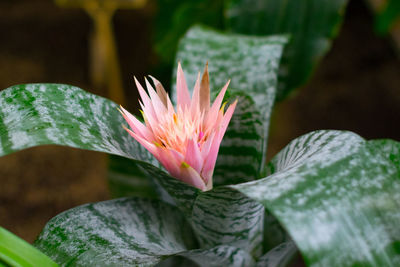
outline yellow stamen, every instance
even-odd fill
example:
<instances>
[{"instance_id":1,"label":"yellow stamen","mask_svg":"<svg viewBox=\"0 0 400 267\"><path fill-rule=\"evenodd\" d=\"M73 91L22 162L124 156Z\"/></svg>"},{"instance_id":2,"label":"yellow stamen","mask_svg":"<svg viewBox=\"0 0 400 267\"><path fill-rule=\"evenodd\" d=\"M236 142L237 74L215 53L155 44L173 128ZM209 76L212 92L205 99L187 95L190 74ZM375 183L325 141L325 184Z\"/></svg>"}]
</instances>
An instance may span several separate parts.
<instances>
[{"instance_id":1,"label":"yellow stamen","mask_svg":"<svg viewBox=\"0 0 400 267\"><path fill-rule=\"evenodd\" d=\"M225 101L222 105L220 109L220 111L224 111L224 109L227 103L227 101Z\"/></svg>"},{"instance_id":2,"label":"yellow stamen","mask_svg":"<svg viewBox=\"0 0 400 267\"><path fill-rule=\"evenodd\" d=\"M191 166L185 162L182 162L181 166L185 168L189 168Z\"/></svg>"}]
</instances>

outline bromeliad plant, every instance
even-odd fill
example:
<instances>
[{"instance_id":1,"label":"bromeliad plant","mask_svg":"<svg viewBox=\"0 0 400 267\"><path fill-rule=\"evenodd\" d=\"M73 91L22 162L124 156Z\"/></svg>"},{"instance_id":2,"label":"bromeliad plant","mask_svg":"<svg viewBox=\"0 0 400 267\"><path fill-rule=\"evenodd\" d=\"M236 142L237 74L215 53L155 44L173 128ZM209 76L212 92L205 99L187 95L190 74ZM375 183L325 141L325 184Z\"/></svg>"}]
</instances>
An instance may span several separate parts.
<instances>
[{"instance_id":1,"label":"bromeliad plant","mask_svg":"<svg viewBox=\"0 0 400 267\"><path fill-rule=\"evenodd\" d=\"M283 47L287 40L286 36L253 37L223 34L201 27L193 27L179 45L177 56L186 70L188 84L193 85L205 59L209 60L211 97L215 95L228 78L232 78L229 91L224 88L208 111L209 103L203 93L208 94L207 73L197 82L191 102L179 67L177 90L172 91L173 99L177 99L177 110L173 107L159 82L154 80L156 91L148 84L149 95L138 85L143 103L144 125L121 107L125 120L112 101L93 95L73 86L54 84L39 84L17 85L0 92L0 154L4 155L30 147L45 144L55 144L110 153L130 159L125 161L116 160L109 178L116 188L123 188L132 193L139 189L147 198L127 197L82 206L63 212L49 221L33 245L61 266L190 266L196 264L202 266L285 266L299 250L307 266L395 266L400 264L400 143L390 140L367 141L354 133L341 131L316 131L293 140L265 166L265 159L268 122L277 91L277 72ZM36 254L18 253L18 246L2 247L8 235L0 236L0 262L16 266L52 266L51 261ZM217 150L224 131L225 136L221 143L211 183L210 167L214 162L213 157L203 157L202 151ZM226 101L233 104L224 112L220 107L224 93ZM131 129L124 130L121 126L127 121ZM157 158L161 162L170 175L158 163ZM28 258L17 257L23 254Z\"/></svg>"},{"instance_id":2,"label":"bromeliad plant","mask_svg":"<svg viewBox=\"0 0 400 267\"><path fill-rule=\"evenodd\" d=\"M145 125L122 107L120 111L133 131L126 129L132 137L146 148L163 166L172 176L204 191L212 189L212 178L220 144L233 114L237 101L230 106L224 115L224 104L221 108L222 101L229 84L229 82L224 86L211 107L210 106L210 92L208 68L207 65L200 82L200 73L195 84L193 95L191 99L181 65L178 63L177 78L177 90L178 98L176 111L174 108L169 97L160 82L153 78L156 87L157 93L146 79L146 83L150 98L146 93L139 82L135 79L142 100L140 104Z\"/></svg>"}]
</instances>

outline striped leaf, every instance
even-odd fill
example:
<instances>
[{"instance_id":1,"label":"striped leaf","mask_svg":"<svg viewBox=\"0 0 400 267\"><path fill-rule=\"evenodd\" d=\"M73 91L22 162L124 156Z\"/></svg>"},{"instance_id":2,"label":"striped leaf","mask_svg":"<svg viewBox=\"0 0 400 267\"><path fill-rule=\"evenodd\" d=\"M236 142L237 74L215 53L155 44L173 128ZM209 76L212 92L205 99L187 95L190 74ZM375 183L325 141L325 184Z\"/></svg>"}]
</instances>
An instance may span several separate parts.
<instances>
[{"instance_id":1,"label":"striped leaf","mask_svg":"<svg viewBox=\"0 0 400 267\"><path fill-rule=\"evenodd\" d=\"M281 244L272 249L267 253L258 259L256 267L280 267L287 266L294 257L297 251L295 244L292 242L285 242Z\"/></svg>"},{"instance_id":2,"label":"striped leaf","mask_svg":"<svg viewBox=\"0 0 400 267\"><path fill-rule=\"evenodd\" d=\"M192 260L200 266L215 267L227 266L232 267L245 267L254 266L254 261L252 257L246 252L236 247L224 245L220 245L213 248L207 249L201 249L193 250L178 254Z\"/></svg>"},{"instance_id":3,"label":"striped leaf","mask_svg":"<svg viewBox=\"0 0 400 267\"><path fill-rule=\"evenodd\" d=\"M349 132L331 131L316 131L294 140L270 162L271 175L263 179L238 185L230 186L262 204L273 213L288 231L301 252L306 263L310 266L398 266L400 262L399 246L400 242L400 229L398 225L400 221L400 171L396 161L400 158L399 143L392 141L379 141L367 142L357 135Z\"/></svg>"},{"instance_id":4,"label":"striped leaf","mask_svg":"<svg viewBox=\"0 0 400 267\"><path fill-rule=\"evenodd\" d=\"M117 110L118 106L110 100L91 94L73 86L57 84L29 84L13 86L0 92L0 156L38 145L49 144L63 145L78 148L104 152L150 163L157 164L153 156L130 137L123 128L124 120Z\"/></svg>"},{"instance_id":5,"label":"striped leaf","mask_svg":"<svg viewBox=\"0 0 400 267\"><path fill-rule=\"evenodd\" d=\"M157 162L152 155L132 138L122 127L126 122L117 110L118 106L110 100L94 95L73 86L57 84L28 84L14 86L0 92L0 156L38 145L50 144L63 145L78 148L104 152L140 161L136 163L128 159L123 160L112 157L110 161L109 181L112 192L115 196L137 195L149 197L154 197L154 190L150 180L141 173L136 165L146 162L159 166Z\"/></svg>"},{"instance_id":6,"label":"striped leaf","mask_svg":"<svg viewBox=\"0 0 400 267\"><path fill-rule=\"evenodd\" d=\"M253 266L254 260L247 252L236 247L225 245L201 249L190 249L195 245L191 230L184 217L175 207L158 201L142 200L138 198L124 198L92 204L87 204L64 212L49 221L36 241L35 246L49 256L61 266L154 266L160 262L160 266L177 266L177 261L163 263L167 258L179 256L183 257L201 266ZM185 260L185 266L197 266Z\"/></svg>"},{"instance_id":7,"label":"striped leaf","mask_svg":"<svg viewBox=\"0 0 400 267\"><path fill-rule=\"evenodd\" d=\"M236 33L265 36L273 34L290 34L291 38L289 43L284 52L279 74L279 89L277 99L283 99L288 93L304 84L308 79L316 65L330 48L332 40L338 34L338 30L342 21L347 0L337 0L333 1L315 0L300 1L296 0L268 0L264 1L254 0L229 0L225 2L225 17L227 29Z\"/></svg>"},{"instance_id":8,"label":"striped leaf","mask_svg":"<svg viewBox=\"0 0 400 267\"><path fill-rule=\"evenodd\" d=\"M226 244L243 249L255 257L259 257L262 251L262 246L264 215L264 207L240 193L230 188L219 187L211 191L199 195L194 203L191 219L193 228L199 242L202 247L212 247L222 244Z\"/></svg>"},{"instance_id":9,"label":"striped leaf","mask_svg":"<svg viewBox=\"0 0 400 267\"><path fill-rule=\"evenodd\" d=\"M45 253L61 266L152 266L170 256L188 250L191 244L191 231L184 218L176 208L165 203L134 198L123 198L92 204L88 204L72 209L60 214L49 221L34 244L39 249Z\"/></svg>"},{"instance_id":10,"label":"striped leaf","mask_svg":"<svg viewBox=\"0 0 400 267\"><path fill-rule=\"evenodd\" d=\"M278 67L283 47L287 39L283 36L275 36L263 38L219 33L203 27L195 26L190 29L179 44L176 59L181 62L190 89L193 88L198 72L203 71L207 60L209 64L211 95L215 95L230 78L231 80L230 87L232 92L230 100L239 99L235 112L221 146L214 174L214 184L219 185L251 180L259 177L259 173L263 169L266 149L266 141L271 110L275 99Z\"/></svg>"}]
</instances>

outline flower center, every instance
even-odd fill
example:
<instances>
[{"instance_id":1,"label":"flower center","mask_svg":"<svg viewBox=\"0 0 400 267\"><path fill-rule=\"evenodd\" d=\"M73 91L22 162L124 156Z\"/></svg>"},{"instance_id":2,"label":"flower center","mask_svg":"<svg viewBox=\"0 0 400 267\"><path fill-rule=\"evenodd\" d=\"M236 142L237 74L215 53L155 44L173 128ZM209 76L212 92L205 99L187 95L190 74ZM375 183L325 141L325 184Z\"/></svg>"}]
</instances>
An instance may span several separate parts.
<instances>
[{"instance_id":1,"label":"flower center","mask_svg":"<svg viewBox=\"0 0 400 267\"><path fill-rule=\"evenodd\" d=\"M198 114L193 117L189 110L183 110L179 108L177 112L172 113L174 114L167 113L159 116L159 122L156 127L153 128L153 131L157 144L167 148L171 148L185 155L188 140L193 139L201 149L202 144L206 141L206 137L204 133L203 124L203 114Z\"/></svg>"}]
</instances>

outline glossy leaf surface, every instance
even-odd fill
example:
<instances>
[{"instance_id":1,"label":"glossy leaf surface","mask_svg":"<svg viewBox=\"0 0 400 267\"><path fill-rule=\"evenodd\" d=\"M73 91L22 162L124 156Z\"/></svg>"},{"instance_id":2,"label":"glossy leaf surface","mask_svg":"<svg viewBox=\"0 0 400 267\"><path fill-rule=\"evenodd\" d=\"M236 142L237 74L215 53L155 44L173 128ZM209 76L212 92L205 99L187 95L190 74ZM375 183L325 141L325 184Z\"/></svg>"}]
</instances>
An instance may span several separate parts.
<instances>
[{"instance_id":1,"label":"glossy leaf surface","mask_svg":"<svg viewBox=\"0 0 400 267\"><path fill-rule=\"evenodd\" d=\"M25 267L33 267L37 266L50 267L56 267L59 266L48 257L44 254L28 243L5 229L0 227L0 266Z\"/></svg>"},{"instance_id":2,"label":"glossy leaf surface","mask_svg":"<svg viewBox=\"0 0 400 267\"><path fill-rule=\"evenodd\" d=\"M50 220L35 243L35 246L47 254L62 266L153 266L159 262L161 267L163 260L177 256L184 257L202 266L250 266L254 263L253 259L247 252L236 247L225 245L201 249L189 249L195 245L190 227L180 212L174 207L164 203L156 201L143 200L136 198L123 198L92 204L84 205L67 211Z\"/></svg>"},{"instance_id":3,"label":"glossy leaf surface","mask_svg":"<svg viewBox=\"0 0 400 267\"><path fill-rule=\"evenodd\" d=\"M154 157L146 150L129 136L122 126L124 121L121 115L117 110L118 106L110 100L94 95L73 86L57 84L29 84L13 86L0 92L0 155L4 155L31 147L46 144L62 145L84 149L104 152L156 164Z\"/></svg>"},{"instance_id":4,"label":"glossy leaf surface","mask_svg":"<svg viewBox=\"0 0 400 267\"><path fill-rule=\"evenodd\" d=\"M202 249L223 245L232 246L240 249L252 256L258 257L262 251L262 247L264 224L264 207L246 196L230 188L220 187L207 192L203 192L196 188L192 187L173 178L164 172L149 165L143 165L143 170L148 174L150 179L154 179L155 183L164 190L160 195L163 200L176 205L183 212L190 223Z\"/></svg>"},{"instance_id":5,"label":"glossy leaf surface","mask_svg":"<svg viewBox=\"0 0 400 267\"><path fill-rule=\"evenodd\" d=\"M99 265L106 266L130 266L134 265L151 266L159 262L168 256L187 250L185 239L190 240L190 227L185 233L185 219L175 207L159 202L132 198L119 199L80 206L60 214L50 220L36 241L34 245L62 266L95 266Z\"/></svg>"},{"instance_id":6,"label":"glossy leaf surface","mask_svg":"<svg viewBox=\"0 0 400 267\"><path fill-rule=\"evenodd\" d=\"M297 251L295 244L291 241L289 242L285 242L275 247L258 259L256 267L279 267L288 266L288 265L295 255Z\"/></svg>"},{"instance_id":7,"label":"glossy leaf surface","mask_svg":"<svg viewBox=\"0 0 400 267\"><path fill-rule=\"evenodd\" d=\"M301 252L308 266L396 266L400 264L399 246L400 242L400 181L399 167L395 163L398 158L398 143L391 141L397 148L391 149L379 142L367 142L357 135L349 132L331 131L316 131L294 140L271 161L271 175L265 178L232 187L259 202L272 212L288 231ZM387 156L387 150L391 151L396 156Z\"/></svg>"}]
</instances>

